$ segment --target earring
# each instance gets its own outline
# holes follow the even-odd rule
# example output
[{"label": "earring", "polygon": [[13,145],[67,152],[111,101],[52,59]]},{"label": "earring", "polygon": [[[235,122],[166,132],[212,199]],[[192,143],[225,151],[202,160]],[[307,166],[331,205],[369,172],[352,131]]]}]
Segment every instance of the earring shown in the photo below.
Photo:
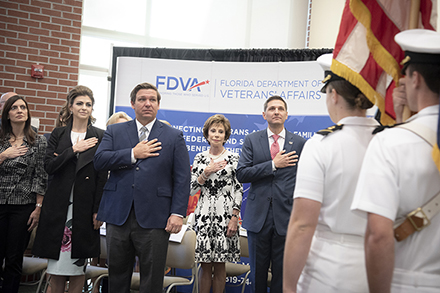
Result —
[{"label": "earring", "polygon": [[70,115],[74,114],[72,113],[74,112],[70,111]]}]

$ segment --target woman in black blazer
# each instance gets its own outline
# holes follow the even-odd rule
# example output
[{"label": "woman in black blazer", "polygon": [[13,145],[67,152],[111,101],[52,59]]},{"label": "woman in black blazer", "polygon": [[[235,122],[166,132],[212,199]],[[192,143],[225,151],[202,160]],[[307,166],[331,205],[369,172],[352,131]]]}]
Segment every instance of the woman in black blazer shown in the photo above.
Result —
[{"label": "woman in black blazer", "polygon": [[67,276],[69,276],[69,292],[82,292],[86,259],[100,256],[100,247],[99,228],[102,223],[96,220],[98,208],[103,190],[107,177],[107,172],[99,172],[95,170],[93,163],[94,155],[105,131],[90,125],[95,121],[92,115],[94,100],[92,91],[84,86],[78,86],[69,92],[67,105],[68,111],[65,111],[63,119],[67,125],[63,127],[55,128],[50,137],[45,158],[45,170],[54,176],[45,196],[39,225],[33,249],[35,255],[49,259],[47,272],[51,275],[51,281],[52,293],[64,292]]},{"label": "woman in black blazer", "polygon": [[2,293],[18,293],[22,272],[23,254],[28,244],[31,232],[38,224],[41,206],[46,189],[47,175],[43,167],[44,156],[46,149],[46,141],[44,137],[36,134],[31,127],[31,116],[27,102],[22,96],[14,95],[7,100],[3,109],[0,133],[0,264],[4,264],[2,271],[3,284]]}]

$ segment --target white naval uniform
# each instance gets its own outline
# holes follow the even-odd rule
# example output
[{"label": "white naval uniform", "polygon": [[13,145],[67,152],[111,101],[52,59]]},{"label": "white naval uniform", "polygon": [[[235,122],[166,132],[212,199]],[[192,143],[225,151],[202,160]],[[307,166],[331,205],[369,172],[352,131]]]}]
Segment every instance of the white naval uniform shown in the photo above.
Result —
[{"label": "white naval uniform", "polygon": [[[405,216],[410,212],[428,202],[440,189],[440,174],[431,157],[432,147],[419,136],[407,130],[394,127],[377,134],[370,144],[365,157],[354,199],[352,209],[358,211],[366,217],[366,212],[374,213],[394,221]],[[416,232],[403,241],[395,243],[395,265],[392,283],[392,292],[440,292],[440,214],[432,219],[431,225],[419,232]],[[438,111],[439,105],[425,108],[408,120],[424,125],[437,132]]]},{"label": "white naval uniform", "polygon": [[369,143],[373,136],[372,132],[379,125],[377,121],[371,118],[359,117],[345,117],[337,123],[343,124],[343,128],[325,136],[318,134],[314,135],[305,145],[298,166],[297,178],[294,198],[305,198],[321,202],[321,207],[318,224],[312,243],[309,255],[298,284],[298,292],[368,292],[368,287],[364,262],[364,251],[363,238],[366,226],[366,219],[351,212],[350,208],[363,158]]}]

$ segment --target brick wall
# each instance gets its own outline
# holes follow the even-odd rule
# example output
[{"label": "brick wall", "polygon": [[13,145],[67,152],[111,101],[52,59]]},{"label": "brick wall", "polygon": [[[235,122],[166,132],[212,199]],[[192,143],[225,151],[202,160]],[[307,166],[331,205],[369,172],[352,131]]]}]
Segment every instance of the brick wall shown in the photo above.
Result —
[{"label": "brick wall", "polygon": [[[39,131],[43,133],[52,131],[55,121],[68,93],[78,82],[80,41],[82,9],[82,0],[53,0],[47,1],[25,0],[0,0],[0,94],[12,91],[27,98],[30,107],[32,117],[39,117],[40,124]],[[36,79],[31,77],[31,65],[38,63],[44,66],[44,78]]]}]

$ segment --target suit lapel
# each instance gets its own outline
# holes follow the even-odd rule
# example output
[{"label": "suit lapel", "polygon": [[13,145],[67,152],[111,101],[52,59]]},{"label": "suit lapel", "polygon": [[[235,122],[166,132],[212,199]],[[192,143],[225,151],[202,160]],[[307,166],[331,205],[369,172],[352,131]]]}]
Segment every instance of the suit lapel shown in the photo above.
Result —
[{"label": "suit lapel", "polygon": [[[77,172],[92,161],[93,161],[94,155],[99,145],[99,143],[93,147],[79,154],[77,163],[76,168],[76,172]],[[87,139],[93,137],[98,137],[94,127],[90,126],[89,126],[86,133],[85,139]]]},{"label": "suit lapel", "polygon": [[70,124],[63,129],[63,131],[60,135],[60,137],[57,148],[55,149],[61,149],[62,151],[69,147],[72,147],[71,136],[71,129],[72,125]]},{"label": "suit lapel", "polygon": [[132,120],[126,123],[125,122],[126,132],[128,135],[129,142],[131,147],[135,147],[139,142],[139,136],[136,121],[134,120]]},{"label": "suit lapel", "polygon": [[285,134],[284,150],[286,150],[286,153],[291,152],[293,150],[294,144],[294,137],[292,133],[286,130],[285,131],[286,136]]},{"label": "suit lapel", "polygon": [[159,137],[163,130],[163,125],[160,121],[156,120],[154,124],[148,137],[148,140],[153,140],[151,139],[157,138]]},{"label": "suit lapel", "polygon": [[269,146],[269,142],[267,134],[267,129],[263,131],[262,131],[259,139],[262,151],[264,156],[264,160],[266,161],[271,160],[270,150]]}]

